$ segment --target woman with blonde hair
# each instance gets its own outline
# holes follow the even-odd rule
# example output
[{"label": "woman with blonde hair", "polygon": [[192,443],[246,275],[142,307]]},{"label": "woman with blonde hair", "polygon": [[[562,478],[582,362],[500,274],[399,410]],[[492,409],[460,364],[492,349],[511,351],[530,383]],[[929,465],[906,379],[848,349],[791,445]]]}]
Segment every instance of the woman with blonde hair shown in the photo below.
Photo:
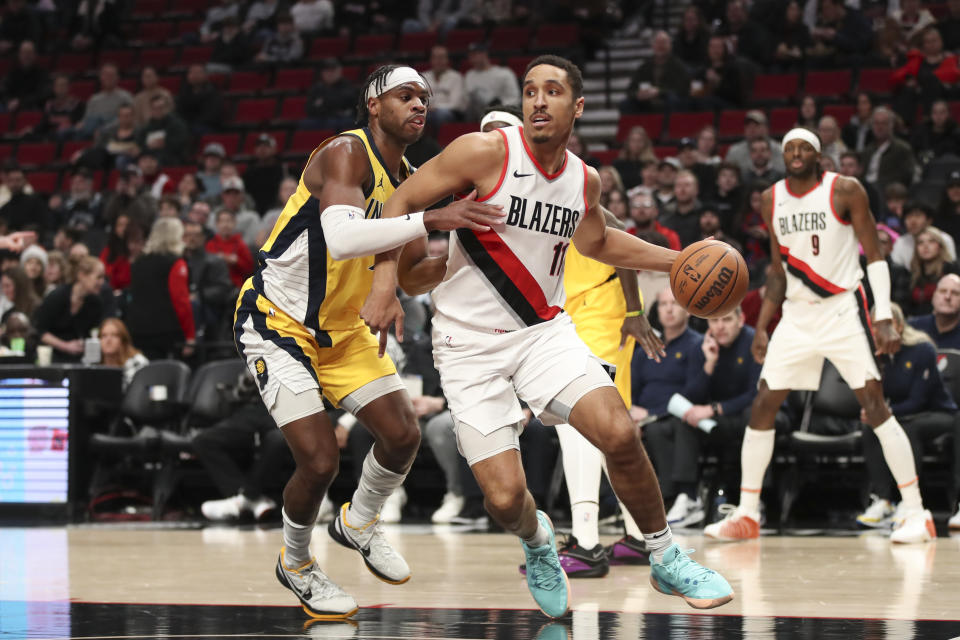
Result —
[{"label": "woman with blonde hair", "polygon": [[195,343],[195,327],[189,289],[188,268],[182,256],[184,248],[182,223],[176,218],[160,218],[154,224],[144,246],[143,253],[132,263],[126,318],[134,343],[150,360],[192,355]]},{"label": "woman with blonde hair", "polygon": [[640,173],[644,164],[648,162],[656,162],[657,158],[650,138],[643,126],[635,126],[630,129],[619,154],[612,164],[619,172],[626,191],[641,183]]},{"label": "woman with blonde hair", "polygon": [[123,321],[117,318],[107,318],[101,323],[98,336],[100,343],[103,365],[123,367],[123,388],[126,389],[136,372],[149,363],[148,359],[137,349],[133,345],[132,339]]},{"label": "woman with blonde hair", "polygon": [[45,284],[45,291],[44,295],[48,294],[58,286],[72,281],[73,277],[72,267],[66,256],[60,251],[54,250],[47,253],[47,265],[43,275]]},{"label": "woman with blonde hair", "polygon": [[36,312],[34,321],[41,344],[53,346],[54,360],[61,362],[79,361],[84,349],[84,341],[103,319],[103,301],[100,296],[105,278],[104,267],[98,258],[87,256],[77,260],[75,281],[59,285],[45,297]]},{"label": "woman with blonde hair", "polygon": [[[953,433],[952,495],[956,496],[960,488],[960,423],[956,418],[957,406],[944,385],[937,363],[937,353],[934,343],[928,335],[905,322],[903,310],[895,303],[891,303],[893,325],[901,339],[901,346],[884,368],[883,390],[891,411],[902,426],[911,444],[917,469],[922,469],[923,446],[946,433]],[[894,480],[885,461],[879,441],[871,428],[863,429],[863,451],[873,499],[866,511],[857,517],[858,524],[869,527],[887,527],[896,517],[893,506],[896,493]],[[960,511],[950,520],[960,526]]]},{"label": "woman with blonde hair", "polygon": [[614,167],[610,165],[603,165],[598,171],[601,181],[601,200],[607,197],[611,191],[616,190],[625,191],[622,179],[618,170]]},{"label": "woman with blonde hair", "polygon": [[943,275],[960,273],[960,266],[954,261],[956,259],[943,236],[943,232],[934,227],[928,227],[916,235],[916,244],[910,268],[911,278],[910,302],[905,312],[910,316],[926,315],[932,312],[932,298],[938,282]]}]

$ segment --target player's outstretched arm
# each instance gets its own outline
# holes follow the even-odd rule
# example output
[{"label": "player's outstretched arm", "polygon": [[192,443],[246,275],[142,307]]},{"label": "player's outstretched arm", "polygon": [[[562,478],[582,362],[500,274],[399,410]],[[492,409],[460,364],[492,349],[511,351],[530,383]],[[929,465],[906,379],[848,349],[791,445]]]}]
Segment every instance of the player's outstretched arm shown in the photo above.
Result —
[{"label": "player's outstretched arm", "polygon": [[20,231],[4,235],[0,235],[0,249],[4,249],[16,252],[21,252],[28,242],[36,242],[36,233],[32,231]]},{"label": "player's outstretched arm", "polygon": [[574,244],[583,255],[613,266],[630,269],[668,272],[679,253],[644,241],[620,230],[608,228],[599,203],[600,189],[600,177],[594,168],[588,167],[587,191],[586,196],[588,210],[578,226],[573,238]]},{"label": "player's outstretched arm", "polygon": [[775,234],[772,230],[773,187],[769,187],[762,195],[761,216],[770,230],[771,260],[769,273],[766,282],[766,290],[759,315],[754,339],[750,349],[757,363],[763,363],[769,338],[766,328],[785,298],[786,284],[786,276],[781,258],[780,247]]}]

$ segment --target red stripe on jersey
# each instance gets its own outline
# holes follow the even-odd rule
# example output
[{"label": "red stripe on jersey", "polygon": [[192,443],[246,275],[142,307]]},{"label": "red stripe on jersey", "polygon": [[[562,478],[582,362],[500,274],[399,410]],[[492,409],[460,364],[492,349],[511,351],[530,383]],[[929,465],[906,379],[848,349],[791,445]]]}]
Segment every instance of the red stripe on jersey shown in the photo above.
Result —
[{"label": "red stripe on jersey", "polygon": [[526,268],[523,263],[496,232],[491,230],[481,233],[473,232],[488,254],[516,287],[533,309],[539,318],[546,320],[552,319],[562,311],[561,307],[549,305],[539,284]]},{"label": "red stripe on jersey", "polygon": [[549,180],[552,180],[560,176],[566,168],[569,155],[565,150],[563,164],[556,173],[552,174],[547,173],[534,156],[531,151],[523,134],[523,126],[519,127],[520,137],[522,143],[527,155],[532,161],[537,169],[543,176]]},{"label": "red stripe on jersey", "polygon": [[781,254],[786,258],[788,264],[804,273],[811,282],[826,291],[832,294],[842,293],[846,290],[827,280],[815,272],[808,264],[801,260],[790,254],[788,248],[781,245],[780,250]]},{"label": "red stripe on jersey", "polygon": [[844,220],[838,213],[835,208],[833,199],[835,186],[837,179],[841,176],[836,175],[831,183],[829,195],[829,199],[831,210],[833,214],[837,221],[846,226],[851,224],[851,221]]},{"label": "red stripe on jersey", "polygon": [[509,160],[509,144],[505,132],[501,129],[495,130],[502,136],[504,141],[505,155],[500,175],[497,183],[490,193],[482,197],[476,198],[479,203],[487,200],[494,196],[500,189],[504,181],[507,171]]}]

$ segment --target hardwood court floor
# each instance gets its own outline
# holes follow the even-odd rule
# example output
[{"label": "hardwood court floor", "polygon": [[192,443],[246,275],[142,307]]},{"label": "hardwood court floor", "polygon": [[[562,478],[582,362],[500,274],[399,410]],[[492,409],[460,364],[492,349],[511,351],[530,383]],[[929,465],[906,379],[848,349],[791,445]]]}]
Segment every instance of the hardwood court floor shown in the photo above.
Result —
[{"label": "hardwood court floor", "polygon": [[304,628],[306,618],[289,593],[278,585],[272,571],[280,545],[280,530],[228,528],[176,529],[108,526],[59,528],[0,528],[0,638],[49,637],[189,637],[542,638],[546,639],[750,637],[807,638],[951,638],[960,636],[960,537],[940,538],[933,544],[893,547],[883,535],[765,537],[757,541],[729,544],[708,543],[697,533],[676,536],[683,546],[696,548],[694,558],[724,574],[737,592],[734,602],[706,613],[690,609],[681,599],[658,594],[648,584],[648,567],[614,567],[606,579],[571,580],[573,616],[553,625],[537,611],[516,566],[523,558],[517,541],[504,534],[469,533],[437,527],[406,525],[388,527],[388,534],[411,565],[414,577],[404,586],[381,584],[365,569],[359,556],[331,542],[323,528],[316,529],[313,548],[326,572],[357,598],[362,607],[355,624],[317,624]]}]

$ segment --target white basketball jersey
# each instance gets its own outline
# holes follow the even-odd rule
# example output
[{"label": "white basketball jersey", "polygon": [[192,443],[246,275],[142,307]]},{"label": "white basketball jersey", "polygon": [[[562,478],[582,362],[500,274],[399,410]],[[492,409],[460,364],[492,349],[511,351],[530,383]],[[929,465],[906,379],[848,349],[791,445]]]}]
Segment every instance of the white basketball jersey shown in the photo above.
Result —
[{"label": "white basketball jersey", "polygon": [[586,213],[585,189],[587,174],[586,164],[567,150],[563,165],[555,174],[547,174],[534,158],[522,135],[522,128],[514,126],[497,130],[505,139],[506,155],[498,182],[492,192],[478,200],[503,207],[508,215],[504,226],[482,233],[461,229],[451,234],[449,259],[444,281],[433,290],[433,299],[438,312],[457,322],[492,331],[513,331],[548,321],[562,313],[564,301],[564,258],[578,224]]},{"label": "white basketball jersey", "polygon": [[791,192],[786,179],[778,181],[774,186],[772,219],[773,229],[780,247],[781,258],[787,275],[786,298],[790,300],[816,300],[854,289],[858,286],[863,275],[860,266],[857,236],[850,221],[843,220],[833,206],[832,199],[835,182],[839,176],[832,172],[825,172],[817,185],[805,194],[795,194]]}]

